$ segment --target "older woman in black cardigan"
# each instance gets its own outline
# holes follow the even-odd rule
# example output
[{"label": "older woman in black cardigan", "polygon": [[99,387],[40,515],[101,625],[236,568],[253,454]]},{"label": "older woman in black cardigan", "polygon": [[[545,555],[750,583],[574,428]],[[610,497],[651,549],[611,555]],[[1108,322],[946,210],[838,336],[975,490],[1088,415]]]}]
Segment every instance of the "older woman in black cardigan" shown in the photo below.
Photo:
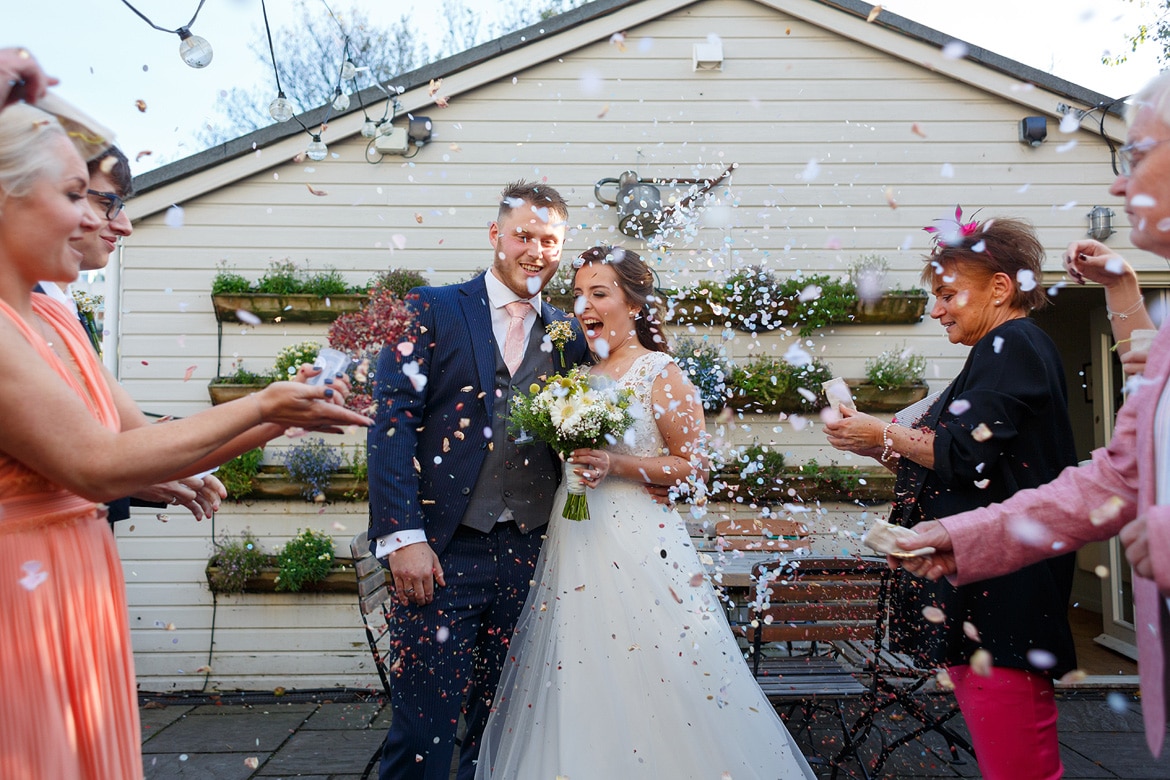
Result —
[{"label": "older woman in black cardigan", "polygon": [[[930,315],[945,328],[949,341],[972,347],[962,371],[919,419],[891,423],[841,407],[842,419],[825,425],[832,446],[875,458],[898,475],[891,523],[907,526],[1002,501],[1021,489],[1046,483],[1076,461],[1063,369],[1054,343],[1027,315],[1048,302],[1040,282],[1044,251],[1029,224],[1011,218],[962,223],[958,211],[954,223],[935,231],[935,247],[921,276],[937,297]],[[995,579],[957,588],[946,582],[929,583],[898,572],[891,632],[896,645],[948,670],[985,778],[1059,778],[1062,773],[1057,737],[1053,679],[1075,668],[1075,652],[1066,616],[1075,562],[1069,553]],[[1019,518],[1018,534],[1030,531],[1027,518]]]}]

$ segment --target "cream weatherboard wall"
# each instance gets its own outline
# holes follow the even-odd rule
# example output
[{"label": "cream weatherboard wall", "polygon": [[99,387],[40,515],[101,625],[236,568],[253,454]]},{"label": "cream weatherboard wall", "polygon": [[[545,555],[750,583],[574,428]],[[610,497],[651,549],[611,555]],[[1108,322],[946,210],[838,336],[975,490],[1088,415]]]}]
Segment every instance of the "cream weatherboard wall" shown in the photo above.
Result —
[{"label": "cream weatherboard wall", "polygon": [[[617,234],[615,215],[594,199],[593,182],[634,169],[645,178],[710,177],[737,163],[703,212],[665,236],[669,245],[645,250],[666,285],[685,284],[756,264],[783,275],[799,272],[841,274],[863,253],[887,257],[895,283],[914,284],[928,243],[921,227],[963,205],[968,214],[1021,216],[1035,223],[1050,253],[1050,283],[1059,278],[1059,251],[1085,231],[1088,208],[1108,203],[1109,153],[1090,116],[1082,130],[1062,135],[1056,105],[1070,98],[980,61],[943,58],[938,34],[910,25],[867,24],[862,3],[807,0],[707,0],[696,2],[607,2],[613,12],[528,34],[445,74],[438,95],[449,96],[449,108],[434,106],[425,81],[408,86],[403,108],[434,120],[434,138],[411,158],[367,159],[359,112],[334,119],[324,136],[331,153],[325,161],[294,160],[308,138],[282,139],[200,171],[167,177],[130,204],[137,228],[122,252],[118,374],[147,411],[188,416],[208,406],[206,384],[217,372],[217,331],[208,290],[218,264],[256,279],[273,259],[340,269],[354,283],[390,267],[422,270],[435,284],[463,280],[492,261],[486,232],[501,183],[521,177],[549,182],[567,196],[572,207],[569,255],[604,240],[643,250],[643,243]],[[321,595],[249,595],[220,598],[214,610],[202,570],[212,550],[212,527],[170,511],[168,523],[142,511],[117,530],[127,578],[138,674],[143,690],[375,685],[352,597]],[[936,324],[929,320],[916,326],[842,326],[815,332],[804,347],[828,360],[840,376],[861,376],[866,358],[903,342],[929,357],[928,380],[938,390],[959,370],[966,350],[948,345]],[[272,549],[305,526],[334,533],[340,549],[366,522],[366,504],[262,503],[226,506],[215,519],[215,535],[251,528]],[[718,432],[727,443],[775,443],[795,464],[810,459],[856,463],[826,448],[819,424],[756,415]],[[323,325],[224,326],[221,361],[265,369],[279,348],[308,338],[325,339]],[[830,505],[812,519],[822,550],[855,549],[861,509]],[[700,330],[709,339],[729,338],[734,357],[783,353],[797,337],[784,331],[760,337]],[[726,56],[721,71],[692,71],[692,47],[717,34]],[[1026,114],[1049,117],[1049,141],[1037,149],[1018,143],[1017,124]],[[1128,247],[1123,231],[1109,242],[1145,269],[1160,263]],[[1119,119],[1109,115],[1104,128],[1116,139],[1125,135]]]}]

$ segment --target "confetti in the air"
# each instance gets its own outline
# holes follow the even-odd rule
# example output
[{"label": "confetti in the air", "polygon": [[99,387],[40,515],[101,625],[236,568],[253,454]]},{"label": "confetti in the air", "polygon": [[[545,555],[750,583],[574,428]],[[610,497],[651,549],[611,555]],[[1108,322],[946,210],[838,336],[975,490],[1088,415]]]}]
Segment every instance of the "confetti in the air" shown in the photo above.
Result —
[{"label": "confetti in the air", "polygon": [[306,183],[306,187],[311,194],[319,197],[328,195],[328,192],[324,190],[314,188],[311,184]]},{"label": "confetti in the air", "polygon": [[866,22],[872,23],[878,17],[884,8],[880,5],[875,5],[868,14]]},{"label": "confetti in the air", "polygon": [[184,208],[173,204],[166,212],[164,220],[166,226],[173,228],[181,228],[184,224]]},{"label": "confetti in the air", "polygon": [[984,423],[980,423],[977,427],[972,430],[971,434],[972,438],[979,442],[983,442],[992,438],[993,434],[990,428]]},{"label": "confetti in the air", "polygon": [[22,587],[29,591],[33,591],[43,583],[49,577],[48,572],[42,569],[42,562],[35,560],[25,561],[21,566],[21,569],[24,574],[19,581]]},{"label": "confetti in the air", "polygon": [[1090,512],[1089,518],[1092,525],[1097,526],[1105,525],[1117,519],[1122,509],[1125,505],[1125,501],[1121,497],[1114,495]]},{"label": "confetti in the air", "polygon": [[147,109],[147,103],[143,100],[139,99],[135,101],[135,106],[140,113],[145,113]]}]

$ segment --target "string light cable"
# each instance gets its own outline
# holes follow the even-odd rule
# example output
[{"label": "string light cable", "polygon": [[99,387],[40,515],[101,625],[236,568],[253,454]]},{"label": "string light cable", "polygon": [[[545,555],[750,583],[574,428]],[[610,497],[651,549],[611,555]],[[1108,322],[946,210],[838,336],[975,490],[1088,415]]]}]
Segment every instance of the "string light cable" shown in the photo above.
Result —
[{"label": "string light cable", "polygon": [[203,68],[210,64],[213,58],[213,51],[211,45],[205,38],[191,33],[190,28],[195,22],[206,0],[201,0],[188,23],[175,29],[169,29],[156,24],[127,0],[122,0],[123,4],[154,29],[171,34],[177,34],[180,39],[179,53],[184,62],[192,68]]}]

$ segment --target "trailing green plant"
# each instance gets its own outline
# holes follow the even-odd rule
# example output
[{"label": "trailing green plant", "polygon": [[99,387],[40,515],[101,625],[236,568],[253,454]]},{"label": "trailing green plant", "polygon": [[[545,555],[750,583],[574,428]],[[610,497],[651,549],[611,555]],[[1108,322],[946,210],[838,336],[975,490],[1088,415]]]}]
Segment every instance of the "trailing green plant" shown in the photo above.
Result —
[{"label": "trailing green plant", "polygon": [[230,384],[253,385],[266,385],[272,383],[277,378],[270,372],[260,373],[254,372],[244,368],[242,364],[233,364],[234,367],[231,373],[217,378],[218,382]]},{"label": "trailing green plant", "polygon": [[400,300],[405,299],[410,290],[415,288],[428,285],[428,280],[420,272],[406,269],[392,269],[375,276],[371,281],[369,287],[372,293],[382,290],[387,291]]},{"label": "trailing green plant", "polygon": [[212,591],[224,594],[243,592],[247,581],[259,575],[269,558],[260,548],[259,543],[250,531],[245,531],[235,538],[225,535],[217,544],[217,549],[208,564],[216,569],[208,572],[208,581]]},{"label": "trailing green plant", "polygon": [[221,264],[212,283],[212,294],[268,294],[283,295],[306,294],[324,298],[337,295],[365,293],[375,283],[377,276],[365,285],[350,285],[336,268],[328,266],[319,271],[313,272],[303,269],[290,259],[271,261],[267,270],[256,282],[249,282],[245,277]]},{"label": "trailing green plant", "polygon": [[321,502],[325,501],[325,491],[331,486],[333,474],[342,467],[342,457],[338,448],[327,444],[323,438],[305,438],[284,452],[284,464],[288,473],[290,480],[302,486],[301,493],[307,500]]},{"label": "trailing green plant", "polygon": [[784,322],[789,328],[796,328],[801,336],[808,336],[816,329],[847,320],[850,311],[857,301],[857,296],[852,284],[826,275],[792,276],[780,284],[780,299],[786,312]]},{"label": "trailing green plant", "polygon": [[784,487],[782,483],[785,466],[785,458],[781,452],[754,443],[733,456],[732,462],[738,470],[740,488],[739,496],[753,501],[764,502],[783,497]]},{"label": "trailing green plant", "polygon": [[865,368],[868,381],[879,388],[885,390],[910,385],[923,383],[927,361],[924,356],[914,353],[911,349],[904,346],[901,350],[888,350],[866,361]]},{"label": "trailing green plant", "polygon": [[288,379],[296,374],[299,367],[303,364],[312,364],[316,359],[322,347],[321,343],[314,341],[305,341],[297,344],[286,346],[277,353],[273,370],[273,376],[282,380]]},{"label": "trailing green plant", "polygon": [[709,342],[688,338],[680,338],[675,344],[673,354],[677,363],[688,375],[691,381],[699,391],[704,409],[718,411],[724,407],[731,393],[727,384],[732,372],[732,365],[722,349]]},{"label": "trailing green plant", "polygon": [[212,295],[247,293],[251,291],[251,283],[242,275],[227,268],[226,264],[221,262],[212,283]]},{"label": "trailing green plant", "polygon": [[338,270],[331,267],[327,267],[320,271],[307,275],[301,284],[300,293],[314,295],[323,298],[336,295],[350,294],[364,291],[349,284]]},{"label": "trailing green plant", "polygon": [[733,367],[730,380],[732,405],[742,409],[756,406],[784,411],[817,411],[826,405],[822,387],[833,375],[830,366],[819,359],[814,359],[806,366],[795,366],[782,359],[757,357],[745,365]]},{"label": "trailing green plant", "polygon": [[259,472],[260,466],[263,459],[263,449],[257,448],[241,454],[221,465],[216,472],[216,477],[223,483],[229,498],[239,499],[251,493],[254,479]]},{"label": "trailing green plant", "polygon": [[365,486],[368,482],[368,457],[366,447],[362,445],[356,445],[351,455],[343,456],[343,461],[350,471],[355,481],[355,488],[345,493],[346,497],[352,500],[358,500],[368,495],[368,490]]},{"label": "trailing green plant", "polygon": [[851,493],[860,487],[862,476],[855,468],[842,466],[832,463],[827,465],[819,464],[815,459],[811,459],[796,470],[795,477],[811,482],[826,485],[845,494]]},{"label": "trailing green plant", "polygon": [[333,539],[323,532],[316,532],[311,529],[305,529],[287,543],[279,553],[277,561],[279,570],[275,583],[276,591],[298,592],[307,584],[323,580],[333,567],[334,557],[334,546]]},{"label": "trailing green plant", "polygon": [[288,259],[271,261],[268,269],[260,278],[254,286],[253,291],[258,293],[275,294],[293,294],[300,293],[303,285],[300,279],[300,272],[296,264]]}]

